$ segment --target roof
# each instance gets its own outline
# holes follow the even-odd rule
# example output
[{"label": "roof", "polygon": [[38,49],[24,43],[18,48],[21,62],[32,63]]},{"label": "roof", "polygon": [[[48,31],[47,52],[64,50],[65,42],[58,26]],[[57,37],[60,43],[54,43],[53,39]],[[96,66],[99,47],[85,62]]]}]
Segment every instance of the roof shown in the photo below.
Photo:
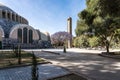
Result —
[{"label": "roof", "polygon": [[0,4],[0,10],[5,10],[15,13],[13,10],[1,3]]}]

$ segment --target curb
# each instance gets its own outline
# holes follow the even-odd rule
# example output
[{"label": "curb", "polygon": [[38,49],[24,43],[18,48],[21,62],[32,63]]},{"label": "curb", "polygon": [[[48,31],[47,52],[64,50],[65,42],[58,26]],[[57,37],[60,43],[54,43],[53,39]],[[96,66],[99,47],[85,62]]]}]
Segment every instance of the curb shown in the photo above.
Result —
[{"label": "curb", "polygon": [[[22,67],[31,66],[33,64],[20,64],[22,65],[17,65],[6,67],[0,68],[0,70],[6,69],[17,68]],[[38,63],[38,65],[47,64],[53,64],[50,62],[40,62],[42,63]]]},{"label": "curb", "polygon": [[115,56],[111,55],[113,56],[109,55],[103,54],[97,54],[103,57],[105,57],[113,59],[120,59],[120,57],[117,57],[117,55]]},{"label": "curb", "polygon": [[58,55],[60,55],[60,53],[48,51],[43,51],[43,50],[40,52],[46,52]]}]

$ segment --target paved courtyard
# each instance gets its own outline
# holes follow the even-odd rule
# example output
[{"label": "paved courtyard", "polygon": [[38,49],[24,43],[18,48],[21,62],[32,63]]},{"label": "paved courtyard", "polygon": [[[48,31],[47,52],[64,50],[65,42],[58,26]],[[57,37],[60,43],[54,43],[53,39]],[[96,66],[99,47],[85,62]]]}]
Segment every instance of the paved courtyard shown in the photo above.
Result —
[{"label": "paved courtyard", "polygon": [[61,54],[62,55],[58,55],[50,53],[45,52],[35,51],[36,55],[40,57],[44,58],[50,61],[55,65],[58,65],[66,68],[72,71],[74,71],[81,74],[88,76],[91,78],[98,80],[120,80],[120,61],[119,59],[115,59],[107,58],[99,56],[97,55],[102,51],[94,50],[89,50],[71,49],[66,52],[68,53],[62,53],[62,50],[57,50],[58,49],[54,50],[45,50],[47,51],[51,51],[56,52]]},{"label": "paved courtyard", "polygon": [[[63,53],[61,49],[45,49],[39,50],[41,49],[36,50],[32,49],[34,50],[25,50],[28,51],[34,51],[36,55],[47,60],[48,60],[54,64],[46,64],[40,65],[38,66],[39,70],[39,80],[45,80],[51,78],[60,76],[65,75],[70,73],[69,71],[63,68],[60,68],[63,67],[64,67],[72,71],[84,76],[85,77],[89,78],[93,80],[120,80],[120,59],[113,59],[99,56],[97,55],[103,51],[96,50],[92,50],[78,49],[69,49],[68,48],[67,53]],[[7,69],[0,70],[0,80],[30,80],[31,76],[31,67],[29,66],[25,67],[23,67]],[[56,53],[60,53],[60,55],[46,52],[40,52],[43,51],[50,51]],[[59,68],[58,66],[62,66],[60,67]],[[58,65],[56,66],[54,65]]]},{"label": "paved courtyard", "polygon": [[[6,69],[0,70],[0,80],[31,80],[31,67],[29,66],[25,67],[21,67],[17,68]],[[61,76],[68,74],[69,74],[69,70],[68,72],[67,70],[60,67],[54,66],[50,64],[42,64],[44,65],[40,65],[38,66],[39,70],[38,73],[39,71],[39,80],[45,80],[56,77]]]}]

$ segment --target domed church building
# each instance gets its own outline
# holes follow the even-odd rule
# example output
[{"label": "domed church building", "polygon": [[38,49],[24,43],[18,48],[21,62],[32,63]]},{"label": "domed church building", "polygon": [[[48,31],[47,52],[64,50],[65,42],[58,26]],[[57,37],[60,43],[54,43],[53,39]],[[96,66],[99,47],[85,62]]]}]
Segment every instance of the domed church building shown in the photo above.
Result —
[{"label": "domed church building", "polygon": [[2,4],[0,4],[0,42],[1,48],[12,48],[14,46],[19,45],[17,44],[21,45],[22,48],[39,48],[43,47],[41,45],[41,41],[45,41],[48,42],[50,41],[50,37],[49,34],[43,33],[38,30],[34,29],[31,25],[30,27],[28,20],[27,22],[27,19],[26,19],[15,12],[11,9]]}]

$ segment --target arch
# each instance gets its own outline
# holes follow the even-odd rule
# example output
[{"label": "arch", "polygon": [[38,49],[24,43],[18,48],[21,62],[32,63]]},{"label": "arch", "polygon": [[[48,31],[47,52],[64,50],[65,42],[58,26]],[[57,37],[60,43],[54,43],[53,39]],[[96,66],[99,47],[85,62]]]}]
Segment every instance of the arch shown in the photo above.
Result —
[{"label": "arch", "polygon": [[17,38],[20,43],[22,43],[22,29],[19,28],[17,32],[17,37],[19,38]]},{"label": "arch", "polygon": [[29,43],[32,43],[33,41],[33,31],[31,30],[29,30]]},{"label": "arch", "polygon": [[[18,37],[17,36],[17,32],[19,28],[22,29],[22,39],[24,34],[23,33],[23,29],[26,28],[27,28],[28,32],[27,30],[28,34],[27,32],[28,35],[29,33],[29,30],[32,30],[33,35],[32,39],[33,37],[33,40],[39,40],[39,36],[36,30],[32,27],[28,25],[24,24],[19,24],[15,25],[11,28],[9,36],[9,38],[17,39]],[[29,39],[29,35],[28,36],[27,38]],[[29,42],[29,41],[30,40],[26,41]],[[23,38],[22,41],[23,43]]]},{"label": "arch", "polygon": [[27,27],[23,28],[23,43],[27,43],[27,40],[28,38],[27,39],[28,35],[27,37],[28,33],[27,35],[28,29],[26,28]]}]

